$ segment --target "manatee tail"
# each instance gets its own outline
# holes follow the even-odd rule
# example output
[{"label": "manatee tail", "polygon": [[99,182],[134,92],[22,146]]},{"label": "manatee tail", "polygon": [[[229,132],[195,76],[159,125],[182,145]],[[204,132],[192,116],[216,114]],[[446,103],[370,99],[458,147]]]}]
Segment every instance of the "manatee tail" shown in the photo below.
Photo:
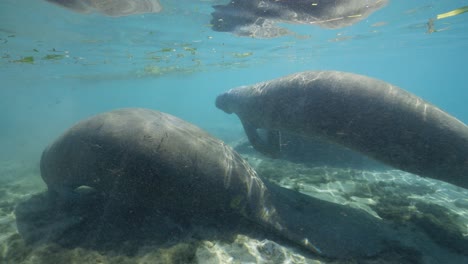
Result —
[{"label": "manatee tail", "polygon": [[277,223],[269,223],[276,227],[276,231],[286,238],[297,243],[319,255],[335,258],[341,258],[372,257],[389,250],[396,250],[399,246],[399,242],[393,241],[395,235],[389,225],[384,221],[376,218],[361,210],[348,207],[314,198],[276,185],[265,181],[265,183],[270,191],[272,203],[276,210],[279,218]]},{"label": "manatee tail", "polygon": [[241,119],[242,124],[245,132],[250,142],[255,149],[265,155],[272,158],[279,158],[281,151],[281,135],[280,131],[276,130],[268,130],[264,140],[258,133],[257,128],[253,125]]}]

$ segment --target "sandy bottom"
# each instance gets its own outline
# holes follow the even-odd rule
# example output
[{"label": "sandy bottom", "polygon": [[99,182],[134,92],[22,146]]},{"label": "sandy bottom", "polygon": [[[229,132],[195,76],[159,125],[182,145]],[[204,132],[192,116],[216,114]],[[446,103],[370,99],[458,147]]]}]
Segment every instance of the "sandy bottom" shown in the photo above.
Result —
[{"label": "sandy bottom", "polygon": [[[91,200],[80,204],[61,206],[65,209],[56,210],[46,203],[45,186],[41,179],[37,163],[10,161],[0,162],[0,263],[195,263],[468,263],[468,191],[442,182],[422,178],[395,170],[378,171],[320,166],[313,167],[281,160],[271,160],[255,155],[245,156],[262,177],[286,187],[314,197],[364,210],[374,217],[393,221],[398,226],[414,227],[415,232],[407,235],[416,250],[408,253],[398,252],[368,259],[353,259],[345,261],[322,259],[261,230],[252,223],[239,223],[227,229],[223,223],[211,223],[187,227],[178,225],[157,212],[151,215],[138,215],[124,222],[109,220],[104,223],[96,216],[106,208]],[[135,226],[128,227],[129,222]]]}]

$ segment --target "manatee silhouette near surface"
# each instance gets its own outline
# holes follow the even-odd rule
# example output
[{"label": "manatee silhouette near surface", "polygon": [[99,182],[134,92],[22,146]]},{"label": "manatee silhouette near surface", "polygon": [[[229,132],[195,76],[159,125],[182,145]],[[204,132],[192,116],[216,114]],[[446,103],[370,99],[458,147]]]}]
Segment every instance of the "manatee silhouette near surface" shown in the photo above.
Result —
[{"label": "manatee silhouette near surface", "polygon": [[[441,180],[463,187],[468,189],[468,127],[462,122],[433,105],[402,89],[380,80],[357,74],[334,71],[311,71],[297,73],[273,80],[233,89],[217,97],[216,106],[226,112],[237,114],[253,147],[262,153],[272,156],[280,155],[281,140],[280,135],[281,131],[329,141],[362,153],[383,163],[408,172]],[[257,134],[257,129],[265,129],[269,132],[266,139]]]},{"label": "manatee silhouette near surface", "polygon": [[387,4],[388,0],[373,0],[369,1],[355,0],[256,0],[234,0],[226,5],[216,5],[212,7],[216,10],[212,13],[212,18],[211,22],[213,31],[230,32],[238,35],[262,38],[278,37],[289,33],[287,29],[276,26],[277,23],[284,23],[316,25],[325,28],[340,28],[352,25],[364,19],[377,10],[383,7]]},{"label": "manatee silhouette near surface", "polygon": [[41,160],[41,174],[53,199],[66,199],[79,187],[87,186],[104,195],[115,204],[151,208],[181,219],[191,219],[195,214],[214,219],[223,215],[248,219],[317,254],[330,257],[343,258],[374,256],[387,250],[396,250],[386,242],[393,239],[387,223],[375,218],[360,210],[320,200],[262,181],[251,167],[232,148],[193,125],[171,115],[147,109],[129,108],[103,113],[77,123],[44,150]]},{"label": "manatee silhouette near surface", "polygon": [[162,7],[159,0],[45,0],[47,1],[61,6],[77,12],[84,13],[89,13],[96,12],[101,13],[105,15],[117,17],[120,16],[124,16],[147,13],[157,13],[161,11]]}]

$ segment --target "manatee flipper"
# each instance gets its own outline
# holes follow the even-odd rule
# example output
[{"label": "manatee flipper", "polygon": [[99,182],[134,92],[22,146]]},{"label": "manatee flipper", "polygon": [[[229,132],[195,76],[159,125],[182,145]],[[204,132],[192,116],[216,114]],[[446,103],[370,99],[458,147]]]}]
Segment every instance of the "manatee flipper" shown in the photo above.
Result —
[{"label": "manatee flipper", "polygon": [[276,130],[267,130],[266,140],[262,138],[258,133],[257,128],[250,123],[245,121],[241,120],[245,132],[250,142],[255,149],[263,154],[273,158],[279,157],[281,150],[281,136],[280,131]]},{"label": "manatee flipper", "polygon": [[397,250],[403,247],[400,241],[394,240],[395,234],[388,223],[374,217],[363,211],[311,197],[295,191],[287,189],[265,181],[265,184],[271,192],[271,199],[280,218],[276,224],[280,233],[285,237],[318,254],[323,256],[337,258],[350,258],[375,256],[389,249],[389,245],[392,245],[393,250]]}]

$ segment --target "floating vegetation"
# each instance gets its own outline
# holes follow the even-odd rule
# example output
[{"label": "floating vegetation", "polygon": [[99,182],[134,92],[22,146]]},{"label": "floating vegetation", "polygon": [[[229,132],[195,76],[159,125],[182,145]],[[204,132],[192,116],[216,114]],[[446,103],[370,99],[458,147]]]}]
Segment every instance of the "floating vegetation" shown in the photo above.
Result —
[{"label": "floating vegetation", "polygon": [[30,64],[34,63],[34,57],[32,56],[28,56],[17,60],[15,60],[12,62],[19,63],[30,63]]},{"label": "floating vegetation", "polygon": [[197,59],[192,59],[192,63],[193,61],[196,65],[197,66],[201,65],[201,60]]},{"label": "floating vegetation", "polygon": [[148,76],[158,76],[165,75],[171,73],[191,73],[195,71],[193,68],[189,68],[189,67],[182,68],[174,66],[162,67],[155,65],[148,65],[144,67],[143,71],[143,75]]},{"label": "floating vegetation", "polygon": [[436,30],[434,26],[434,21],[431,17],[431,19],[428,19],[430,20],[426,23],[427,29],[426,33],[430,34],[436,32]]},{"label": "floating vegetation", "polygon": [[159,62],[163,60],[164,59],[160,56],[151,56],[148,58],[157,62]]},{"label": "floating vegetation", "polygon": [[65,58],[65,55],[59,54],[49,54],[45,56],[41,59],[46,60],[59,60]]},{"label": "floating vegetation", "polygon": [[439,14],[436,17],[436,19],[430,18],[426,24],[427,28],[427,29],[426,33],[430,34],[435,32],[439,32],[448,29],[448,27],[442,29],[436,30],[438,29],[435,29],[434,21],[437,20],[443,19],[454,16],[462,14],[468,12],[468,6],[464,6],[445,13]]},{"label": "floating vegetation", "polygon": [[245,58],[250,56],[253,55],[253,52],[246,52],[242,53],[235,53],[231,54],[234,56],[232,57],[239,58]]},{"label": "floating vegetation", "polygon": [[[177,65],[176,68],[180,68],[182,64],[188,62],[187,58],[192,61],[196,65],[200,65],[200,61],[194,57],[197,53],[197,48],[193,47],[191,43],[173,43],[174,47],[168,48],[161,48],[155,51],[150,51],[145,53],[146,55],[145,57],[153,62],[160,63],[164,63]],[[151,71],[145,73],[146,76],[148,74],[153,75],[161,75],[160,69],[163,69],[158,67],[150,70]],[[162,68],[168,68],[167,66]],[[172,73],[172,70],[168,71]]]},{"label": "floating vegetation", "polygon": [[164,52],[173,52],[176,50],[172,48],[164,48],[159,51]]},{"label": "floating vegetation", "polygon": [[463,13],[468,12],[468,6],[465,6],[460,8],[441,14],[437,15],[436,19],[437,17],[438,21],[439,19],[443,19],[449,17],[455,16]]},{"label": "floating vegetation", "polygon": [[443,27],[445,28],[437,29],[436,30],[434,22],[435,20],[431,18],[426,24],[427,29],[426,33],[431,34],[431,33],[444,31],[450,28],[448,27],[450,26]]},{"label": "floating vegetation", "polygon": [[196,51],[197,49],[192,47],[184,46],[183,48],[184,50],[189,52],[193,55],[197,54],[196,53]]}]

